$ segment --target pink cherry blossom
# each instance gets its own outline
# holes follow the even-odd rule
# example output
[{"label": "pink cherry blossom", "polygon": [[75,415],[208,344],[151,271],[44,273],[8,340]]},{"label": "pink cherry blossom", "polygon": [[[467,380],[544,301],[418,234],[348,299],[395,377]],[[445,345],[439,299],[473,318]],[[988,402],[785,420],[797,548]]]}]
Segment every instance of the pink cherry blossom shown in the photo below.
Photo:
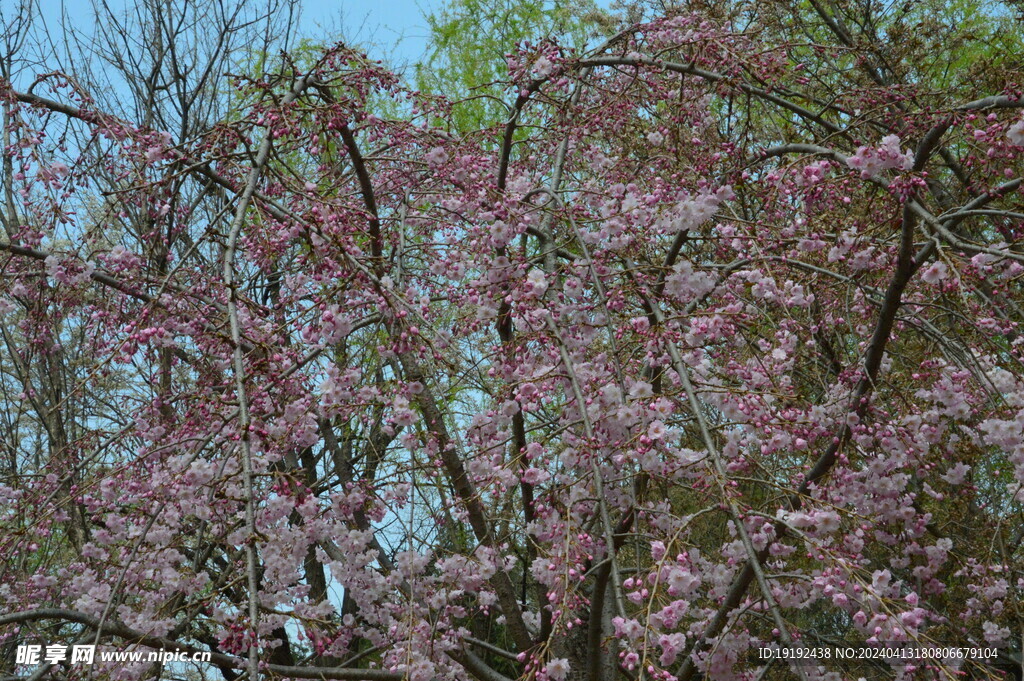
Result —
[{"label": "pink cherry blossom", "polygon": [[[839,636],[851,646],[941,638],[952,646],[1019,642],[1015,605],[1024,591],[1016,525],[1024,495],[1024,342],[1021,338],[1024,136],[1017,93],[998,54],[971,78],[935,79],[946,53],[923,53],[934,38],[920,31],[896,55],[867,30],[892,33],[892,20],[874,7],[828,7],[836,22],[803,12],[798,33],[771,6],[735,20],[680,5],[665,16],[600,14],[602,39],[574,45],[558,34],[502,45],[495,84],[441,95],[344,44],[282,53],[276,9],[260,20],[243,7],[230,31],[198,3],[141,3],[136,15],[153,35],[103,31],[113,63],[86,49],[74,78],[43,57],[1,83],[6,133],[0,295],[4,350],[0,359],[5,445],[0,479],[0,641],[11,651],[41,635],[91,636],[103,619],[102,650],[191,647],[215,656],[202,675],[431,681],[464,678],[571,681],[625,674],[655,681],[773,677],[788,669],[756,659],[756,649],[807,646]],[[99,679],[142,679],[152,666],[102,664],[88,672]],[[937,660],[893,672],[901,679],[958,673]],[[807,679],[838,679],[831,660],[788,670]],[[10,675],[41,678],[54,671],[17,662]],[[224,39],[214,62],[188,66]]]}]

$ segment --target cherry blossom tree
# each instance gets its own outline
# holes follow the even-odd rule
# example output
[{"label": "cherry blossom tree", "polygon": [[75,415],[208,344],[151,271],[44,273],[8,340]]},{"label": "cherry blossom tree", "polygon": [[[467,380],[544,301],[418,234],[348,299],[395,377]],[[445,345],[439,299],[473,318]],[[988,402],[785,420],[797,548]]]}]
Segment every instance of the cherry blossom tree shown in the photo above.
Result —
[{"label": "cherry blossom tree", "polygon": [[[5,456],[0,468],[0,662],[9,678],[145,678],[186,673],[151,662],[18,665],[14,649],[28,642],[96,644],[101,649],[210,651],[211,663],[191,669],[192,678],[576,680],[935,678],[996,673],[976,660],[765,662],[758,649],[907,642],[1020,647],[1024,481],[1024,387],[1021,334],[1024,122],[1020,72],[1010,68],[936,89],[911,68],[925,53],[882,52],[831,8],[814,4],[815,40],[709,13],[673,12],[627,28],[585,53],[549,41],[521,45],[507,56],[508,121],[469,134],[446,127],[452,101],[412,91],[378,62],[341,44],[309,60],[261,58],[257,73],[232,73],[214,50],[215,82],[194,82],[165,45],[150,61],[138,108],[113,101],[97,82],[40,67],[23,88],[9,66],[3,75],[4,153],[0,297]],[[224,110],[211,105],[186,128],[168,128],[205,95],[231,86]],[[8,55],[23,30],[8,24]]]}]

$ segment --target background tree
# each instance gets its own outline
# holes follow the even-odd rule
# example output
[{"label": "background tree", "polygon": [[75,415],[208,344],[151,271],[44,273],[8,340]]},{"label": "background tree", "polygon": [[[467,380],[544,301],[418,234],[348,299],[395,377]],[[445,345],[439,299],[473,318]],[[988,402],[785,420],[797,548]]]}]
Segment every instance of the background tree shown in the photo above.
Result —
[{"label": "background tree", "polygon": [[509,115],[505,82],[507,56],[522,42],[556,39],[566,47],[584,49],[595,39],[616,30],[616,20],[601,10],[592,2],[576,0],[530,0],[526,2],[483,0],[456,0],[443,5],[439,11],[428,15],[430,38],[424,60],[415,66],[416,85],[424,92],[442,95],[454,101],[451,109],[444,122],[462,134],[505,122]]}]

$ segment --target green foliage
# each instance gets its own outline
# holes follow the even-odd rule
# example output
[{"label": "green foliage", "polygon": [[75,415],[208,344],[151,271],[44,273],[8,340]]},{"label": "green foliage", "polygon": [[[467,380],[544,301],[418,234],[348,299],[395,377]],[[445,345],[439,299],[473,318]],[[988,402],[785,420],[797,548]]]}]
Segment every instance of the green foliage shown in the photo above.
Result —
[{"label": "green foliage", "polygon": [[[821,59],[838,59],[838,63],[873,79],[879,78],[887,85],[914,85],[927,92],[971,89],[983,83],[994,92],[1004,86],[1000,76],[1006,70],[1020,69],[1023,57],[1019,10],[1000,0],[912,0],[890,3],[866,3],[849,0],[826,2],[803,0],[795,4],[769,2],[748,18],[754,25],[764,22],[780,31],[779,37],[793,42],[791,52],[795,63],[800,63],[815,80],[825,70],[817,68]],[[813,47],[838,43],[843,48],[827,57]],[[805,45],[791,39],[799,34],[809,39]]]},{"label": "green foliage", "polygon": [[604,34],[613,23],[592,0],[453,0],[441,10],[427,17],[431,33],[426,58],[417,67],[415,76],[417,85],[424,92],[447,96],[458,101],[450,121],[458,132],[477,130],[504,121],[507,116],[508,94],[498,82],[506,76],[505,56],[524,40],[535,43],[544,38],[551,38],[568,47],[583,48],[593,36]]}]

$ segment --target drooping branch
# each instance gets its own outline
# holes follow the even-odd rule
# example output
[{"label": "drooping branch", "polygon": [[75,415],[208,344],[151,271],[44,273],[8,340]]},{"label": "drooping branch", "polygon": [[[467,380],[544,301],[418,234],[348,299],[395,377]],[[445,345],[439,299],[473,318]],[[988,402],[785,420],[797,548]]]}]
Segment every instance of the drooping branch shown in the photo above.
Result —
[{"label": "drooping branch", "polygon": [[[915,219],[909,209],[904,208],[901,230],[901,242],[894,275],[890,281],[865,354],[863,374],[847,403],[850,413],[862,416],[868,408],[868,398],[874,389],[885,351],[890,339],[902,300],[902,296],[913,275],[920,267],[935,245],[931,241],[915,256],[912,250]],[[734,579],[723,601],[702,633],[701,641],[705,642],[715,638],[724,630],[729,616],[741,603],[753,581],[764,579],[757,574],[761,563],[769,557],[770,548],[769,544],[743,565]],[[848,421],[844,421],[839,432],[825,451],[813,464],[795,494],[788,498],[787,510],[796,511],[803,507],[804,499],[818,482],[824,479],[836,464],[839,452],[853,433]],[[697,672],[692,648],[677,677],[682,681],[690,681]],[[780,521],[774,525],[775,541],[781,541],[789,531],[787,525]]]},{"label": "drooping branch", "polygon": [[[238,401],[238,424],[244,492],[246,538],[245,543],[249,627],[253,635],[248,647],[248,673],[251,680],[259,679],[259,587],[255,488],[250,433],[251,419],[248,402],[245,358],[241,345],[242,332],[238,312],[239,299],[235,271],[236,246],[249,206],[263,170],[269,160],[272,143],[272,133],[269,129],[262,142],[244,188],[238,198],[224,253],[222,276],[228,295],[227,312],[234,349],[232,355],[236,397]],[[286,105],[300,96],[312,82],[312,77],[299,77],[281,104]]]}]

